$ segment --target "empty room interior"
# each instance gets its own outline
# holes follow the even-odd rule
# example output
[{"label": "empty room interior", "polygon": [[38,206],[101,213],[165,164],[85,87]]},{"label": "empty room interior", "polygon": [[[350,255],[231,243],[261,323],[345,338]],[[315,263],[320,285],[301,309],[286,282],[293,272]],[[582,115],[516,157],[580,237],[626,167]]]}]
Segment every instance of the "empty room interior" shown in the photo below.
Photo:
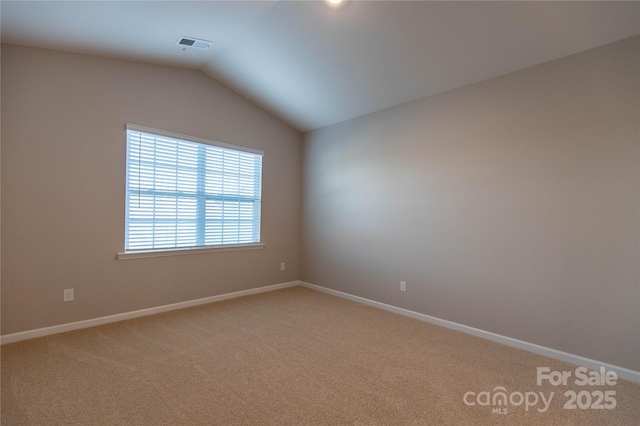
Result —
[{"label": "empty room interior", "polygon": [[1,16],[1,253],[1,425],[349,425],[640,424],[640,2],[634,1],[172,1],[0,1]]}]

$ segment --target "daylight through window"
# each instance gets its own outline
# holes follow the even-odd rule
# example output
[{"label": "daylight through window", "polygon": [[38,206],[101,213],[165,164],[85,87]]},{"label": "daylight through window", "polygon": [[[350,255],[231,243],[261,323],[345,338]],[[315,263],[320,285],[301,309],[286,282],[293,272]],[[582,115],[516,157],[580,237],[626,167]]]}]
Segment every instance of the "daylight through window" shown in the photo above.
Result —
[{"label": "daylight through window", "polygon": [[127,167],[125,252],[211,247],[260,243],[262,152],[253,150],[127,124]]}]

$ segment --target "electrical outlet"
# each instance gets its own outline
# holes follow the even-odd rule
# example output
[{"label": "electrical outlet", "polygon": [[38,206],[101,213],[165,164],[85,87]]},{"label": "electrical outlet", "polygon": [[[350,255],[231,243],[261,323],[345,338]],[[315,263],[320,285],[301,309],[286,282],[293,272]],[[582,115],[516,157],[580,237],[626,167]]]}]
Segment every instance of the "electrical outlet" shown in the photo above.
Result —
[{"label": "electrical outlet", "polygon": [[74,300],[74,289],[64,289],[63,292],[63,302],[69,302]]},{"label": "electrical outlet", "polygon": [[280,270],[283,271],[287,268],[286,267],[285,262],[282,262],[280,265]]},{"label": "electrical outlet", "polygon": [[406,292],[406,281],[400,281],[400,291],[405,292]]}]

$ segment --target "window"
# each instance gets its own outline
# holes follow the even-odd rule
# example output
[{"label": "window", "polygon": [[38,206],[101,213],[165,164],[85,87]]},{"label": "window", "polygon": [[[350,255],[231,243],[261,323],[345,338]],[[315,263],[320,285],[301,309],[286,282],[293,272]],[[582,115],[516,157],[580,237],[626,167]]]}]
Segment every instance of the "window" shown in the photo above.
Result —
[{"label": "window", "polygon": [[262,152],[247,148],[239,147],[127,124],[126,224],[125,228],[125,254],[146,251],[155,251],[225,247],[260,244]]}]

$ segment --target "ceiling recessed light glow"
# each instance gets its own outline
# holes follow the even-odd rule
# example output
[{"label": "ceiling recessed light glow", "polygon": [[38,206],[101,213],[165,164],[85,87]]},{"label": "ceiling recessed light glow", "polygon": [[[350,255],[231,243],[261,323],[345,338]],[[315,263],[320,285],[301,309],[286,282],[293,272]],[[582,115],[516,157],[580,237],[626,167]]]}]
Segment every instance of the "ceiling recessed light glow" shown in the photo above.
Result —
[{"label": "ceiling recessed light glow", "polygon": [[343,5],[344,0],[326,0],[326,1],[329,5],[330,6],[335,8],[340,7]]}]

